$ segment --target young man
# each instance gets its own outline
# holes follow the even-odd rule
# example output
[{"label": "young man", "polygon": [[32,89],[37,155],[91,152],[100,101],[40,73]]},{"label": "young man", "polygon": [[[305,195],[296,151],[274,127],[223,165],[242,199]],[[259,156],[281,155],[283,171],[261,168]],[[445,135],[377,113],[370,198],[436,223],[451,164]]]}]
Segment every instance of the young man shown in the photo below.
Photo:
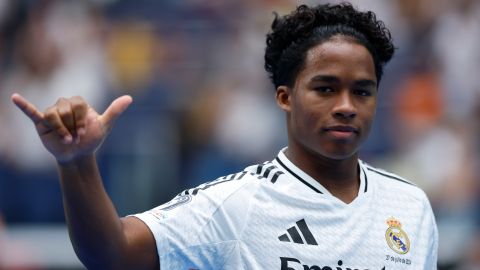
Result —
[{"label": "young man", "polygon": [[12,100],[35,124],[44,145],[57,158],[67,221],[75,251],[84,264],[91,269],[221,269],[436,269],[437,232],[433,214],[425,193],[410,182],[392,174],[372,167],[358,159],[358,149],[367,136],[375,113],[378,88],[384,64],[390,60],[394,51],[389,32],[373,13],[356,11],[350,4],[337,5],[301,6],[289,15],[275,19],[267,39],[265,66],[276,88],[276,102],[285,113],[288,132],[288,145],[271,161],[248,167],[244,171],[229,175],[182,192],[170,202],[141,214],[119,218],[103,187],[94,154],[112,127],[115,120],[133,100],[128,96],[117,98],[101,116],[79,97],[61,99],[43,113],[19,95],[13,95]]}]

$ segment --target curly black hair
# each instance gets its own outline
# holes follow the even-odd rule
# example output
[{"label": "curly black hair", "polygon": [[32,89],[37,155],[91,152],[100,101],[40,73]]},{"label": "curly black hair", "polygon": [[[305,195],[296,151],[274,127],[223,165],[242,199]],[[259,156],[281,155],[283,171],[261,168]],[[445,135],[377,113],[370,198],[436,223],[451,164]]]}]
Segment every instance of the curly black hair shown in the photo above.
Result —
[{"label": "curly black hair", "polygon": [[383,67],[392,57],[395,50],[390,32],[385,26],[383,22],[377,19],[375,14],[371,11],[365,12],[358,11],[349,3],[342,3],[337,5],[323,4],[313,7],[301,5],[290,14],[280,17],[275,12],[275,18],[271,26],[271,31],[266,36],[265,67],[276,89],[280,85],[292,87],[298,73],[303,67],[307,51],[316,45],[326,41],[336,35],[341,35],[353,38],[357,42],[366,47],[373,57],[377,79],[379,83],[383,73]]}]

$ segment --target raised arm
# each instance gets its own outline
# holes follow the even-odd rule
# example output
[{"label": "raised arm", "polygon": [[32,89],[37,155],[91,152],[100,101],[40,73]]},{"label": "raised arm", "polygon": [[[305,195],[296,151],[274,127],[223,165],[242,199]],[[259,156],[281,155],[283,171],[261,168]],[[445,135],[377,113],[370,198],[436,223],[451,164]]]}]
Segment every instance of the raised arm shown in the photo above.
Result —
[{"label": "raised arm", "polygon": [[115,121],[126,109],[132,101],[131,96],[122,96],[113,101],[103,114],[99,114],[80,97],[73,97],[69,99],[62,98],[44,112],[38,111],[35,106],[18,94],[13,94],[12,99],[13,103],[25,113],[33,122],[44,146],[57,159],[66,218],[70,236],[75,252],[84,265],[90,269],[159,269],[159,264],[154,237],[146,225],[141,221],[132,217],[120,218],[104,188],[95,157],[95,151],[99,148],[111,129]]}]

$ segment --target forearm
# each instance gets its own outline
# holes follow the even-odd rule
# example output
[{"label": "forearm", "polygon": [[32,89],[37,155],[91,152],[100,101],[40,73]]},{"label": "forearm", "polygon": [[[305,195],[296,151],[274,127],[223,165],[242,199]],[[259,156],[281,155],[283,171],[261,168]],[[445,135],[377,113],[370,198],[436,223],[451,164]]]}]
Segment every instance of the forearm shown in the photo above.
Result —
[{"label": "forearm", "polygon": [[113,205],[104,188],[95,157],[92,155],[77,160],[73,162],[58,164],[66,219],[68,225],[70,237],[74,248],[81,261],[88,267],[96,268],[100,267],[104,268],[111,267],[113,262],[120,262],[123,251],[126,246],[126,238],[123,232],[121,221]]}]

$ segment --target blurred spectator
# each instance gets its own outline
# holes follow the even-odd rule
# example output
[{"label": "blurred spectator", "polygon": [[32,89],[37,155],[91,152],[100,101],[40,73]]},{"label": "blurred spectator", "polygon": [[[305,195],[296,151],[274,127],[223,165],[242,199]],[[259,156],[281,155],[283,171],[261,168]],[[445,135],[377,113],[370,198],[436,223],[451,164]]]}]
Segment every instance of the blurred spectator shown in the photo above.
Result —
[{"label": "blurred spectator", "polygon": [[[1,179],[8,182],[7,188],[9,196],[1,198],[1,206],[6,204],[10,206],[5,213],[7,220],[19,221],[24,220],[42,220],[51,218],[62,220],[61,206],[56,213],[49,217],[48,197],[56,204],[61,201],[58,195],[58,184],[56,183],[55,162],[43,147],[30,121],[21,116],[10,103],[9,98],[13,92],[18,92],[30,99],[42,110],[54,103],[59,97],[81,95],[95,107],[103,103],[105,92],[105,65],[99,30],[100,24],[99,14],[87,2],[73,1],[38,1],[25,6],[27,16],[19,26],[12,45],[14,58],[5,71],[0,88],[2,114],[0,121],[10,128],[1,129],[1,161],[5,163],[12,172],[13,179]],[[33,193],[15,204],[10,203],[23,196],[19,195],[27,190]],[[36,197],[35,192],[39,186],[45,191],[50,191]],[[32,209],[36,209],[33,213],[27,214]]]},{"label": "blurred spectator", "polygon": [[29,248],[26,244],[16,240],[8,238],[6,231],[6,225],[3,220],[1,213],[0,214],[0,270],[40,270],[40,268],[30,265],[26,265],[24,262],[25,258],[30,258],[34,257]]},{"label": "blurred spectator", "polygon": [[444,94],[446,102],[446,117],[452,118],[456,121],[463,121],[470,118],[477,100],[480,98],[480,82],[477,77],[480,69],[480,51],[477,45],[480,41],[480,2],[475,0],[461,0],[459,1],[447,1],[447,5],[445,10],[439,18],[434,30],[432,48],[439,63]]}]

